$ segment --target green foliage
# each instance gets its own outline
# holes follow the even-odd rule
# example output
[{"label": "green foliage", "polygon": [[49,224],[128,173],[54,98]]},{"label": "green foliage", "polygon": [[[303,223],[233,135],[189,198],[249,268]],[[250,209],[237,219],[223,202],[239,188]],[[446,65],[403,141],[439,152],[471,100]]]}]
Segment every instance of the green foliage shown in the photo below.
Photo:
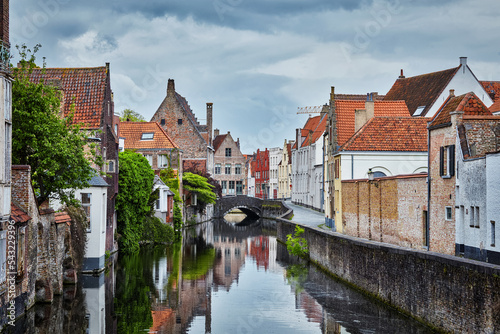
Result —
[{"label": "green foliage", "polygon": [[142,236],[142,223],[144,219],[151,211],[151,207],[149,200],[154,179],[154,173],[147,160],[141,154],[130,151],[124,151],[119,154],[120,163],[119,184],[119,193],[116,200],[116,209],[118,213],[118,232],[122,235],[119,240],[121,248],[127,251],[136,251],[139,247],[139,242]]},{"label": "green foliage", "polygon": [[86,231],[89,226],[89,222],[86,215],[85,211],[79,206],[67,206],[62,210],[68,213],[71,218],[72,222],[70,226],[72,245],[71,249],[76,269],[79,271],[83,263],[83,259],[85,254],[87,242],[87,233]]},{"label": "green foliage", "polygon": [[138,122],[145,122],[145,120],[143,116],[137,112],[133,111],[135,110],[128,109],[124,109],[120,114],[120,121],[125,122],[125,121]]},{"label": "green foliage", "polygon": [[72,124],[73,113],[64,117],[60,113],[60,105],[61,91],[55,87],[39,83],[33,83],[29,81],[29,76],[35,66],[35,54],[40,45],[36,46],[33,53],[24,45],[18,48],[21,58],[22,67],[13,69],[14,80],[12,86],[12,154],[13,164],[31,165],[32,180],[39,204],[51,198],[57,198],[69,205],[74,197],[74,190],[88,187],[88,182],[96,172],[92,167],[92,163],[102,166],[102,158],[98,153],[96,144],[88,141],[89,133],[80,130],[80,125]]},{"label": "green foliage", "polygon": [[302,264],[295,264],[287,267],[285,274],[288,284],[293,285],[296,294],[298,294],[304,290],[304,284],[306,283],[309,269],[306,265]]},{"label": "green foliage", "polygon": [[180,208],[178,203],[174,203],[173,214],[173,221],[174,229],[176,240],[180,240],[181,236],[181,231],[183,223],[182,222],[182,213],[181,208]]},{"label": "green foliage", "polygon": [[173,228],[169,225],[162,223],[160,219],[156,217],[145,217],[143,222],[143,226],[142,241],[145,241],[157,244],[162,243],[172,243],[174,239],[174,232]]},{"label": "green foliage", "polygon": [[179,179],[172,168],[170,167],[161,170],[159,175],[161,179],[170,189],[175,194],[174,197],[174,202],[178,203],[182,202],[179,192]]},{"label": "green foliage", "polygon": [[197,253],[196,256],[189,258],[184,258],[182,265],[182,278],[189,280],[196,280],[204,277],[207,273],[214,265],[215,257],[216,253],[214,248],[207,248]]},{"label": "green foliage", "polygon": [[192,193],[196,194],[199,201],[205,204],[215,204],[216,200],[216,195],[213,191],[213,186],[207,182],[207,178],[199,175],[187,172],[183,174],[183,183],[184,189]]},{"label": "green foliage", "polygon": [[301,257],[307,257],[309,252],[307,242],[304,238],[300,237],[304,232],[304,229],[302,228],[298,225],[296,225],[295,231],[295,235],[293,236],[290,234],[287,235],[287,239],[286,243],[288,251],[293,255],[294,255]]}]

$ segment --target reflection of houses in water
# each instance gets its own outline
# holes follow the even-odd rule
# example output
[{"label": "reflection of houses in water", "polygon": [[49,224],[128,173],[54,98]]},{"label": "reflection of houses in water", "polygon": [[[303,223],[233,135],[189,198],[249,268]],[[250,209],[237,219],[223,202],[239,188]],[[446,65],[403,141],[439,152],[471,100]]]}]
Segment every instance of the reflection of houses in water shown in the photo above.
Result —
[{"label": "reflection of houses in water", "polygon": [[166,256],[154,261],[152,271],[153,272],[154,284],[157,291],[157,302],[164,302],[167,298],[166,288],[169,276],[168,273],[167,257]]},{"label": "reflection of houses in water", "polygon": [[256,264],[258,269],[262,267],[267,271],[269,264],[269,238],[270,237],[266,236],[253,237],[255,238],[250,239],[250,255],[255,258]]},{"label": "reflection of houses in water", "polygon": [[214,280],[216,290],[218,286],[224,286],[228,292],[233,281],[238,281],[239,273],[241,268],[245,262],[245,256],[247,253],[247,245],[246,240],[235,237],[216,235],[214,238],[214,245],[216,252],[216,259],[214,267]]},{"label": "reflection of houses in water", "polygon": [[82,285],[85,296],[86,310],[86,316],[85,316],[87,323],[88,333],[105,334],[106,330],[105,287],[105,277],[104,272],[101,272],[99,276],[82,275]]}]

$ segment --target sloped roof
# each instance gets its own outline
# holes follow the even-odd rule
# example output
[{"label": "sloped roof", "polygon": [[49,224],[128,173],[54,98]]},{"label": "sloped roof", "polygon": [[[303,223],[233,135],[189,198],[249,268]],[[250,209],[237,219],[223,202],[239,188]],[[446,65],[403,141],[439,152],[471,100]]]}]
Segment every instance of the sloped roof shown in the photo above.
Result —
[{"label": "sloped roof", "polygon": [[67,212],[63,211],[64,212],[59,212],[55,213],[55,223],[64,223],[71,222],[71,218],[68,214]]},{"label": "sloped roof", "polygon": [[14,203],[11,203],[11,209],[10,218],[16,222],[26,222],[32,218],[26,213],[18,206]]},{"label": "sloped roof", "polygon": [[62,106],[63,110],[64,116],[68,116],[72,110],[72,106],[74,105],[75,114],[73,119],[73,123],[80,123],[85,128],[95,129],[100,127],[104,104],[107,78],[107,67],[82,68],[56,68],[34,69],[30,76],[30,82],[39,83],[43,80],[44,84],[50,84],[61,88],[64,94],[64,102]]},{"label": "sloped roof", "polygon": [[[120,137],[125,137],[124,146],[125,149],[165,149],[180,148],[170,137],[157,122],[121,122],[119,127]],[[153,133],[153,139],[145,140],[141,140],[141,138],[143,133]]]},{"label": "sloped roof", "polygon": [[493,101],[498,101],[500,97],[500,81],[480,81],[480,83],[489,95]]},{"label": "sloped roof", "polygon": [[393,151],[416,152],[427,152],[427,119],[423,118],[401,117],[375,117],[371,119],[342,146],[341,150],[346,151]]},{"label": "sloped roof", "polygon": [[500,112],[500,98],[496,100],[489,108],[489,110],[493,113]]},{"label": "sloped roof", "polygon": [[425,106],[425,107],[421,115],[424,116],[439,96],[456,73],[460,66],[454,68],[407,78],[398,78],[389,91],[385,96],[384,100],[405,100],[411,115],[413,115],[416,110],[419,106]]},{"label": "sloped roof", "polygon": [[[335,94],[335,99],[344,100],[364,100],[366,99],[366,95],[360,94]],[[385,95],[379,95],[379,94],[375,92],[371,94],[374,100],[383,100],[385,97]]]},{"label": "sloped roof", "polygon": [[429,128],[441,127],[451,125],[451,117],[450,113],[457,111],[463,111],[465,115],[493,115],[490,111],[484,104],[473,92],[469,92],[469,93],[458,96],[449,96],[437,112],[429,124]]},{"label": "sloped roof", "polygon": [[287,143],[287,144],[286,148],[287,146],[288,156],[288,164],[291,165],[292,161],[292,155],[291,153],[292,145],[291,143]]},{"label": "sloped roof", "polygon": [[[335,100],[337,123],[337,135],[338,145],[341,146],[355,133],[355,111],[361,109],[365,109],[365,100]],[[385,116],[393,116],[408,117],[409,113],[408,109],[404,101],[375,101],[374,102],[374,117]]]},{"label": "sloped roof", "polygon": [[222,134],[224,135],[219,135],[214,138],[213,143],[213,147],[216,152],[225,139],[227,135],[228,134]]},{"label": "sloped roof", "polygon": [[89,182],[90,187],[91,186],[98,187],[106,187],[110,185],[100,176],[98,175],[94,175]]}]

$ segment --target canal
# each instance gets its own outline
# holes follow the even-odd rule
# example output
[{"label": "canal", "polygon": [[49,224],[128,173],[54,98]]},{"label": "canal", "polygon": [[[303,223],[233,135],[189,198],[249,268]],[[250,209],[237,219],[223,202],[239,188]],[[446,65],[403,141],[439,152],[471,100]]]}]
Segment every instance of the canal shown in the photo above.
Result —
[{"label": "canal", "polygon": [[16,327],[10,327],[7,333],[377,333],[432,333],[428,328],[336,281],[314,267],[290,257],[285,246],[277,242],[275,222],[267,220],[232,222],[217,220],[185,230],[182,243],[167,247],[146,248],[133,255],[118,255],[110,269],[96,277],[83,277],[78,287],[67,287],[64,294],[51,304],[37,305],[16,323]]}]

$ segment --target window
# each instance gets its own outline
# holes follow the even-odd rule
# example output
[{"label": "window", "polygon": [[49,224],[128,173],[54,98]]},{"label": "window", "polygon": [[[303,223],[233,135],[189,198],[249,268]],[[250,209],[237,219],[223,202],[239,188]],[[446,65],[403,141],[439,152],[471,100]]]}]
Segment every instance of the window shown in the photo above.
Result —
[{"label": "window", "polygon": [[154,133],[142,133],[141,140],[153,140],[154,138]]},{"label": "window", "polygon": [[243,188],[242,181],[236,181],[236,194],[239,195],[243,194]]},{"label": "window", "polygon": [[158,168],[164,168],[168,167],[168,160],[167,155],[166,155],[160,154],[162,155],[158,155]]},{"label": "window", "polygon": [[182,119],[178,119],[178,125],[182,125],[183,121]]},{"label": "window", "polygon": [[6,255],[7,253],[7,248],[6,231],[4,230],[0,232],[0,283],[4,282],[6,279],[7,259]]},{"label": "window", "polygon": [[452,220],[452,207],[445,207],[445,219],[448,221]]},{"label": "window", "polygon": [[160,123],[162,126],[165,125],[165,119],[161,119]]},{"label": "window", "polygon": [[222,181],[221,188],[222,186],[222,193],[225,194],[227,193],[227,181]]},{"label": "window", "polygon": [[113,160],[108,160],[108,173],[115,173],[115,161]]},{"label": "window", "polygon": [[374,173],[373,171],[373,177],[375,178],[384,177],[387,175],[384,173],[379,171],[375,171]]},{"label": "window", "polygon": [[219,175],[220,173],[221,175],[221,164],[216,164],[215,167],[215,174]]},{"label": "window", "polygon": [[455,145],[451,145],[449,146],[444,146],[440,148],[440,175],[444,178],[448,178],[454,176],[455,168]]},{"label": "window", "polygon": [[225,167],[225,173],[226,175],[230,175],[231,173],[231,164],[226,164]]},{"label": "window", "polygon": [[416,110],[412,116],[421,116],[422,113],[425,108],[425,106],[419,106]]},{"label": "window", "polygon": [[491,232],[491,246],[495,247],[495,241],[496,237],[495,232],[495,221],[491,220],[490,222]]},{"label": "window", "polygon": [[235,174],[237,175],[241,175],[241,164],[236,164],[235,167]]},{"label": "window", "polygon": [[114,126],[115,134],[118,135],[118,124],[115,124]]},{"label": "window", "polygon": [[88,224],[87,233],[90,233],[91,231],[91,194],[89,193],[81,193],[81,199],[82,207],[86,214],[88,220]]},{"label": "window", "polygon": [[339,159],[335,159],[334,169],[335,179],[338,179],[340,174],[340,161]]},{"label": "window", "polygon": [[231,157],[231,148],[226,148],[225,151],[225,156],[227,157]]},{"label": "window", "polygon": [[470,227],[480,228],[480,223],[479,218],[480,220],[479,213],[479,207],[475,206],[471,206],[470,209]]},{"label": "window", "polygon": [[144,154],[143,156],[145,157],[150,165],[151,167],[153,164],[153,157],[152,155]]},{"label": "window", "polygon": [[235,192],[235,181],[229,181],[229,185],[228,194],[234,194]]},{"label": "window", "polygon": [[5,116],[4,114],[5,120],[10,121],[11,119],[11,96],[12,92],[11,87],[11,82],[8,80],[3,79],[4,89],[4,99],[5,105],[4,103]]}]

